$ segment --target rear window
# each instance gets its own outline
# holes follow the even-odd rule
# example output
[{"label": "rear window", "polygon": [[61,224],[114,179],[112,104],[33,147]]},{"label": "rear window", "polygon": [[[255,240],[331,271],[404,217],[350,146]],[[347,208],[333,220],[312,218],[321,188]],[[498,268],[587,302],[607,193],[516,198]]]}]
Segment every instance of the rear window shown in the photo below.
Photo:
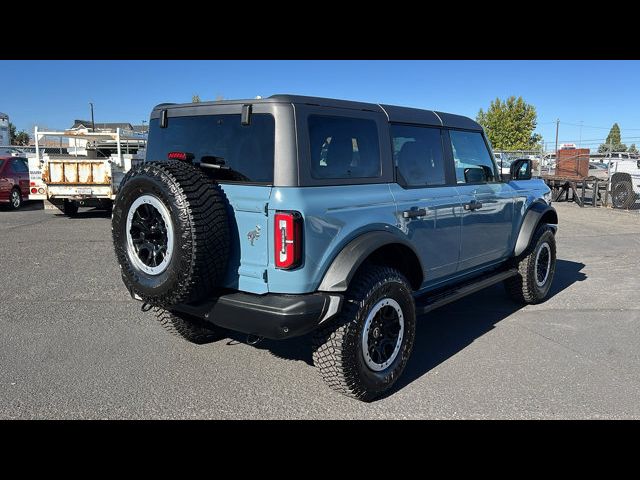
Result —
[{"label": "rear window", "polygon": [[273,116],[266,114],[252,114],[250,124],[242,126],[240,113],[231,115],[218,115],[175,117],[168,117],[168,128],[160,128],[158,119],[151,119],[146,157],[146,161],[167,160],[169,152],[184,152],[193,155],[194,163],[198,163],[205,159],[205,163],[214,163],[220,165],[216,177],[222,181],[273,184],[275,124]]},{"label": "rear window", "polygon": [[332,116],[310,115],[308,120],[311,154],[311,174],[314,179],[334,179],[371,178],[381,176],[381,163],[377,127],[375,121],[366,119]]}]

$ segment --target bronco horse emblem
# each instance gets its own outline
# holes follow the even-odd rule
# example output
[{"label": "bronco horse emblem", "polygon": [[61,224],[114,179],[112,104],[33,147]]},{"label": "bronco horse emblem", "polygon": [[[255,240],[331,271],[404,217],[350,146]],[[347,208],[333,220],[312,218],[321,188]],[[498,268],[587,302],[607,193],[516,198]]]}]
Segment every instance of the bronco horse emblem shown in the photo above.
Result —
[{"label": "bronco horse emblem", "polygon": [[253,246],[256,238],[260,237],[260,230],[261,230],[259,225],[256,225],[256,229],[249,232],[248,232],[247,236],[250,242],[251,246]]}]

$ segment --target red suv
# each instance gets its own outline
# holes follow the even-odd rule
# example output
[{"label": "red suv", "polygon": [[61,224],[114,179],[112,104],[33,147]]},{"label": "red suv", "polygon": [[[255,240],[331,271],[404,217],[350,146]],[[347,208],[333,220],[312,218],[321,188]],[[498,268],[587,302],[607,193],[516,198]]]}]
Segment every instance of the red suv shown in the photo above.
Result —
[{"label": "red suv", "polygon": [[22,205],[23,200],[28,199],[29,191],[29,172],[27,158],[8,156],[0,156],[0,204],[9,204],[10,208],[17,209]]}]

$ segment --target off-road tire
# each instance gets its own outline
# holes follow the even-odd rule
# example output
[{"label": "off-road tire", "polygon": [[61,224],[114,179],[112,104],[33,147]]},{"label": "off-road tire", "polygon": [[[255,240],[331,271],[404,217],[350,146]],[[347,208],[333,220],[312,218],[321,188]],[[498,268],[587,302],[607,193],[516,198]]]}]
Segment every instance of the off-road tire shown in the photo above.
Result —
[{"label": "off-road tire", "polygon": [[[537,229],[528,247],[512,264],[518,270],[518,274],[504,281],[505,288],[509,296],[518,303],[535,304],[542,302],[546,297],[550,289],[555,271],[556,257],[556,249],[555,236],[551,228],[545,224],[541,224]],[[543,286],[539,286],[536,280],[536,256],[544,244],[549,245],[551,260],[547,278]]]},{"label": "off-road tire", "polygon": [[[411,288],[405,277],[398,271],[390,267],[374,265],[364,265],[352,280],[346,295],[342,312],[313,333],[313,361],[325,382],[334,390],[347,396],[364,401],[370,401],[390,390],[405,368],[414,344],[416,318],[414,301]],[[370,369],[364,359],[361,337],[369,311],[383,298],[392,298],[401,306],[404,319],[404,333],[400,349],[395,359],[386,369],[377,372]]]},{"label": "off-road tire", "polygon": [[198,344],[203,344],[210,343],[226,337],[226,330],[204,321],[180,312],[173,312],[157,307],[153,309],[156,318],[163,328],[171,334],[182,338],[191,343]]},{"label": "off-road tire", "polygon": [[634,193],[632,182],[628,180],[618,180],[611,185],[611,198],[613,207],[620,209],[627,209],[632,207],[635,202],[635,191]]},{"label": "off-road tire", "polygon": [[79,206],[76,202],[70,201],[65,199],[63,202],[63,213],[68,216],[72,217],[76,215],[78,215],[77,214],[79,210]]},{"label": "off-road tire", "polygon": [[[209,296],[222,281],[226,271],[230,247],[230,236],[225,197],[219,186],[193,165],[177,161],[143,163],[133,168],[124,177],[115,201],[112,216],[112,233],[116,256],[121,268],[122,279],[129,291],[138,295],[148,304],[167,309],[179,303],[195,302]],[[150,275],[136,267],[129,257],[127,246],[127,216],[132,203],[141,195],[151,195],[161,202],[168,210],[173,230],[174,249],[166,269],[160,274]]]},{"label": "off-road tire", "polygon": [[[22,199],[20,190],[18,188],[14,188],[11,192],[10,196],[9,207],[10,209],[14,210],[18,210],[22,205]],[[17,205],[16,203],[17,200]]]}]

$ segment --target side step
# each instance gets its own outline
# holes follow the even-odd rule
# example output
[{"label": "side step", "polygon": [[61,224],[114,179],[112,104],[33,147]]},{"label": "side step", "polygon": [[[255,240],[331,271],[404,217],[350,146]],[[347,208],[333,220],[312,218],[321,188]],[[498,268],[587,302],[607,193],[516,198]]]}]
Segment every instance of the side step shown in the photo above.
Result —
[{"label": "side step", "polygon": [[518,274],[517,269],[509,269],[511,270],[502,271],[477,278],[447,290],[427,293],[416,299],[416,315],[421,315],[450,303],[502,281]]}]

